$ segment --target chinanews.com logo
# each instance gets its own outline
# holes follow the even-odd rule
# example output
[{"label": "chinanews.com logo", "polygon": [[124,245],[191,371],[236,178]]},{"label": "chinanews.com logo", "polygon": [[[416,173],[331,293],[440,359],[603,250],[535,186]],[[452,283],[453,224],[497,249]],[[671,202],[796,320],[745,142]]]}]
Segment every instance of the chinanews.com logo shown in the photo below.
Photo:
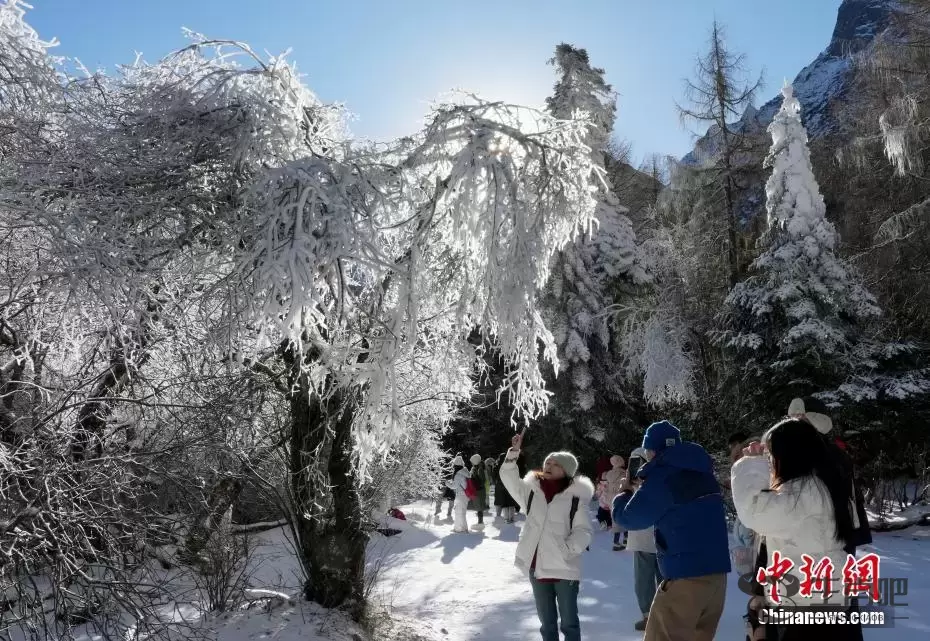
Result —
[{"label": "chinanews.com logo", "polygon": [[[893,608],[908,606],[899,598],[907,596],[907,578],[880,577],[880,557],[872,552],[858,559],[848,554],[839,579],[832,561],[827,557],[817,560],[808,555],[802,555],[800,566],[776,550],[771,556],[771,565],[739,578],[739,588],[745,593],[757,596],[760,586],[769,603],[759,614],[760,621],[786,625],[815,624],[856,624],[866,627],[892,627],[895,620],[909,618],[894,615]],[[811,601],[817,598],[816,607]]]},{"label": "chinanews.com logo", "polygon": [[893,618],[889,619],[884,611],[877,610],[849,611],[835,607],[762,608],[759,612],[759,624],[794,625],[859,625],[863,627],[889,627],[889,623]]}]

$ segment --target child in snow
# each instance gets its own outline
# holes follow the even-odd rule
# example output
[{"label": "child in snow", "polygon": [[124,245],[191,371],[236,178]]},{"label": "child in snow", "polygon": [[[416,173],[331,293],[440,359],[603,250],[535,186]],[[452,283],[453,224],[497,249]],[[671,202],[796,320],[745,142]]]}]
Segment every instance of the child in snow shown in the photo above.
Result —
[{"label": "child in snow", "polygon": [[464,533],[468,531],[466,516],[468,501],[466,493],[467,482],[470,477],[469,473],[465,466],[463,458],[460,454],[452,461],[453,467],[453,477],[451,481],[447,481],[448,487],[455,493],[455,497],[453,506],[454,516],[453,532],[458,533]]},{"label": "child in snow", "polygon": [[[615,455],[610,458],[612,468],[605,473],[606,486],[606,491],[610,498],[610,501],[620,493],[623,482],[627,475],[627,469],[625,460],[620,455]],[[612,529],[614,534],[613,541],[613,551],[623,551],[626,547],[628,535],[627,532],[616,523],[612,523]]]},{"label": "child in snow", "polygon": [[526,522],[521,532],[514,564],[529,575],[541,627],[542,641],[558,641],[560,628],[566,641],[581,641],[578,602],[582,554],[590,543],[592,532],[587,506],[593,496],[594,488],[590,480],[582,476],[576,476],[579,461],[569,452],[555,452],[547,456],[542,470],[532,472],[521,479],[516,461],[522,446],[522,435],[515,435],[500,472],[501,481],[526,514]]},{"label": "child in snow", "polygon": [[[740,519],[746,526],[765,538],[766,548],[792,560],[800,559],[805,553],[818,560],[827,556],[833,564],[832,586],[843,585],[841,571],[846,561],[847,550],[857,536],[857,515],[851,473],[830,449],[826,441],[810,421],[789,417],[775,425],[764,435],[762,443],[754,442],[744,449],[744,455],[731,469],[731,483],[735,506]],[[767,624],[764,638],[782,641],[800,641],[819,639],[862,641],[862,631],[859,625],[820,624],[815,626],[782,626]],[[779,583],[780,597],[778,604],[767,594],[766,599],[772,606],[785,607],[827,605],[828,595],[814,593],[812,598],[794,599],[782,590],[785,583]],[[788,571],[797,581],[801,581],[800,561]],[[832,603],[837,604],[835,593]]]},{"label": "child in snow", "polygon": [[476,488],[477,493],[474,499],[469,502],[469,508],[474,509],[477,513],[478,522],[474,527],[475,531],[480,531],[484,529],[484,520],[483,522],[484,511],[488,509],[487,499],[486,470],[482,458],[479,454],[474,454],[470,459],[472,466],[470,472],[470,476]]}]

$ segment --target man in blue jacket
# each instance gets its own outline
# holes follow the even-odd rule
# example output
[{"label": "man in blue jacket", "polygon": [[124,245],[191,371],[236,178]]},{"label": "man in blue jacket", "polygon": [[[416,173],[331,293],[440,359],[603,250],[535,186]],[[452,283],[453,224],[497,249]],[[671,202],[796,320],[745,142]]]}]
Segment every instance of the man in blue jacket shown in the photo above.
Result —
[{"label": "man in blue jacket", "polygon": [[659,567],[665,579],[657,592],[647,620],[644,641],[712,641],[724,608],[727,576],[731,569],[724,502],[713,471],[712,459],[700,445],[681,441],[680,431],[667,420],[650,425],[646,431],[642,445],[648,461],[637,474],[643,481],[635,493],[629,479],[625,480],[620,494],[614,498],[612,514],[615,523],[628,530],[639,530],[654,526]]}]

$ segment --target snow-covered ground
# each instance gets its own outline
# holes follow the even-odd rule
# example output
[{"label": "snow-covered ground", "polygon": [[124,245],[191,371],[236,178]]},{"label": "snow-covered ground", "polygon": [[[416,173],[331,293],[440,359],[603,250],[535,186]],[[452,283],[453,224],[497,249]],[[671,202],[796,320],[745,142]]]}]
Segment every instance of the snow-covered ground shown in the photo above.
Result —
[{"label": "snow-covered ground", "polygon": [[[371,558],[384,560],[374,596],[398,615],[421,621],[427,638],[454,641],[523,641],[538,638],[538,623],[527,579],[512,564],[521,521],[512,526],[491,519],[484,533],[454,535],[445,519],[435,522],[429,504],[421,503],[402,508],[412,523],[401,535],[373,542]],[[583,637],[586,641],[634,641],[643,637],[632,628],[639,614],[632,588],[632,553],[611,551],[611,533],[596,531],[595,539],[584,560],[584,576],[580,597]],[[927,639],[930,632],[930,528],[913,527],[895,533],[876,533],[874,549],[882,556],[881,575],[909,579],[909,595],[900,599],[909,606],[895,609],[895,616],[910,618],[897,620],[894,629],[865,630],[865,640],[917,641]],[[731,575],[726,609],[716,638],[728,640],[744,639],[742,617],[748,597],[738,590],[735,575]],[[470,524],[475,521],[475,514],[469,513]]]},{"label": "snow-covered ground", "polygon": [[[389,614],[391,622],[380,627],[377,641],[527,641],[538,639],[538,624],[527,578],[512,565],[522,520],[511,526],[489,517],[484,533],[453,534],[451,521],[434,519],[432,506],[425,501],[403,507],[407,522],[384,518],[384,526],[403,530],[391,538],[374,533],[369,549],[369,569],[377,577],[370,596],[376,607]],[[256,534],[259,545],[252,559],[249,584],[254,588],[280,593],[282,598],[261,601],[267,593],[252,591],[253,607],[203,621],[197,627],[218,641],[366,641],[365,633],[341,615],[298,600],[300,577],[283,527]],[[585,554],[580,606],[584,641],[634,641],[643,637],[632,628],[639,614],[632,588],[632,553],[611,551],[611,533],[596,531],[590,551]],[[895,609],[895,628],[865,630],[866,641],[919,641],[930,637],[930,527],[915,526],[894,532],[876,533],[874,549],[882,558],[881,575],[908,579],[909,595],[900,599],[909,606]],[[716,639],[742,641],[746,596],[737,589],[736,576],[731,573],[726,608]],[[193,619],[201,618],[192,606],[185,613]],[[94,634],[78,635],[82,641],[100,639]],[[475,513],[468,513],[469,523],[475,523]]]}]

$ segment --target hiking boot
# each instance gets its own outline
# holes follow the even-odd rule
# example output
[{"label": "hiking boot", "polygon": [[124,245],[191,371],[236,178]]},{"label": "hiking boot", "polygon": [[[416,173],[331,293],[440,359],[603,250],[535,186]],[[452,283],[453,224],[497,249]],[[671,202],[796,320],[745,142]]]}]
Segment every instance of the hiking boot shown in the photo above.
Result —
[{"label": "hiking boot", "polygon": [[648,617],[644,616],[642,620],[638,621],[634,624],[634,629],[638,631],[645,631],[647,625],[647,621]]}]

